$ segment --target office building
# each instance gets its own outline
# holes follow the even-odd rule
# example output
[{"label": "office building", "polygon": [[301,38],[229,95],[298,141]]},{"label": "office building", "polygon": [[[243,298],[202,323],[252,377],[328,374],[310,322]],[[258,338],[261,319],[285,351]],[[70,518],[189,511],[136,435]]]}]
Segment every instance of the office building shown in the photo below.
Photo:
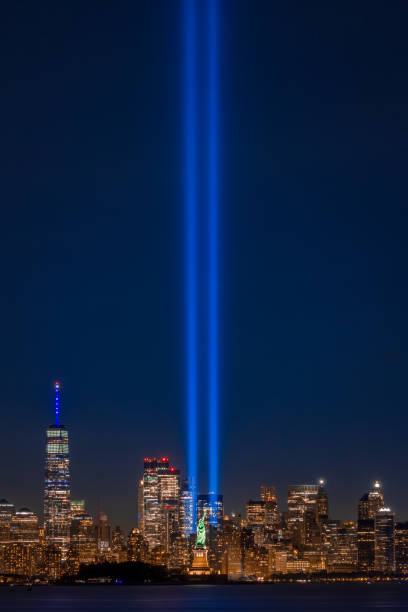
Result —
[{"label": "office building", "polygon": [[375,570],[384,573],[391,573],[395,571],[395,515],[389,508],[385,507],[379,509],[375,517]]},{"label": "office building", "polygon": [[98,522],[96,526],[96,537],[98,553],[101,557],[105,557],[108,553],[110,546],[110,536],[111,528],[107,516],[104,512],[98,511]]},{"label": "office building", "polygon": [[408,522],[400,523],[396,523],[395,530],[395,549],[396,571],[399,573],[406,575],[408,574]]},{"label": "office building", "polygon": [[70,569],[71,573],[77,573],[80,564],[91,564],[96,562],[98,550],[96,538],[94,521],[91,515],[86,513],[82,514],[77,514],[72,517],[70,527],[70,542],[69,555]]},{"label": "office building", "polygon": [[0,544],[9,542],[11,537],[10,534],[10,530],[12,518],[15,512],[15,508],[13,504],[9,503],[6,499],[0,499]]},{"label": "office building", "polygon": [[46,432],[45,486],[44,495],[44,525],[45,541],[47,545],[53,544],[61,548],[62,560],[66,559],[69,546],[70,528],[70,496],[69,443],[67,428],[59,422],[59,383],[55,383],[56,402],[55,423],[49,426]]},{"label": "office building", "polygon": [[375,480],[372,490],[361,497],[358,504],[358,571],[367,572],[375,570],[375,518],[378,512],[384,505],[384,496],[382,492],[380,483]]},{"label": "office building", "polygon": [[147,542],[141,533],[139,529],[133,528],[130,532],[127,538],[127,560],[130,562],[150,562],[149,554],[149,550]]},{"label": "office building", "polygon": [[318,520],[317,505],[319,490],[319,485],[309,485],[292,485],[288,487],[288,505],[287,526],[292,539],[298,546],[302,546],[306,544],[318,544],[321,537],[321,532]]},{"label": "office building", "polygon": [[316,501],[316,505],[317,519],[320,524],[327,523],[329,516],[329,509],[328,496],[327,491],[325,487],[325,482],[322,478],[318,482],[318,488]]},{"label": "office building", "polygon": [[193,524],[193,497],[191,489],[187,480],[184,480],[182,483],[180,493],[180,529],[181,533],[184,538],[189,538],[192,533],[194,533],[195,527]]},{"label": "office building", "polygon": [[157,458],[145,458],[144,463],[143,486],[143,536],[148,544],[151,555],[158,547],[157,555],[162,559],[164,554],[169,554],[173,537],[178,534],[180,527],[180,473],[170,463],[168,457]]},{"label": "office building", "polygon": [[278,507],[276,493],[274,486],[261,486],[261,499],[265,504],[265,515],[266,525],[269,527],[276,526],[278,521]]}]

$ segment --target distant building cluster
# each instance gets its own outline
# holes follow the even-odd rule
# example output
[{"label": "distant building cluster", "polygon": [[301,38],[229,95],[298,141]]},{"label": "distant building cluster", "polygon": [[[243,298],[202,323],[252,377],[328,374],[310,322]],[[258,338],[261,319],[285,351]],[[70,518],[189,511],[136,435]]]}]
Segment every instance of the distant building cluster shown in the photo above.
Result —
[{"label": "distant building cluster", "polygon": [[57,422],[46,429],[45,481],[44,486],[44,523],[26,507],[18,510],[5,499],[0,499],[0,576],[9,578],[14,576],[39,577],[53,581],[60,579],[63,575],[76,576],[81,565],[109,562],[139,561],[162,566],[179,573],[187,572],[191,564],[196,538],[193,516],[205,516],[208,563],[212,573],[225,575],[230,579],[250,579],[261,580],[291,574],[316,574],[323,572],[330,574],[391,575],[396,573],[408,575],[408,523],[396,522],[394,514],[387,505],[379,481],[358,501],[358,522],[344,522],[330,518],[328,497],[324,481],[315,484],[293,485],[288,487],[287,511],[279,512],[275,486],[261,486],[259,499],[247,501],[245,516],[224,513],[223,496],[207,494],[193,495],[192,489],[166,457],[144,458],[144,467],[137,494],[137,516],[135,498],[135,526],[126,537],[119,526],[112,530],[105,512],[99,512],[96,520],[87,512],[84,500],[71,500],[71,492],[68,429]]}]

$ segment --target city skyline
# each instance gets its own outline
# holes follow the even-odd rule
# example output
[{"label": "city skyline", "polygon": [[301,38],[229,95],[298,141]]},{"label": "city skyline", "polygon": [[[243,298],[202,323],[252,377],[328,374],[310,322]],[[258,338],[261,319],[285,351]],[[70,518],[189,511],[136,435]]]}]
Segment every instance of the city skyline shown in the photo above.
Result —
[{"label": "city skyline", "polygon": [[133,578],[156,567],[163,579],[210,579],[217,576],[225,581],[281,581],[294,574],[317,579],[362,581],[368,577],[403,579],[408,575],[408,521],[401,521],[390,507],[378,480],[359,499],[357,507],[357,521],[346,521],[334,517],[324,479],[317,479],[314,484],[289,485],[287,489],[287,510],[279,507],[275,486],[270,483],[259,487],[258,499],[249,499],[245,506],[245,514],[225,513],[223,494],[199,494],[193,499],[193,489],[167,456],[143,458],[143,474],[133,495],[136,499],[136,525],[125,535],[119,524],[113,529],[106,513],[98,507],[97,520],[90,514],[85,499],[71,499],[70,461],[68,428],[60,421],[60,382],[55,382],[55,420],[46,430],[44,486],[44,522],[27,507],[19,509],[7,499],[0,498],[0,578],[2,582],[17,578],[50,582],[61,580],[70,582],[100,572],[99,581],[112,580],[112,573],[121,575],[133,563]]},{"label": "city skyline", "polygon": [[[46,430],[45,474],[44,489],[44,512],[38,511],[36,503],[30,503],[26,498],[23,507],[34,511],[37,516],[44,518],[45,540],[62,546],[66,554],[67,547],[63,542],[69,538],[69,507],[70,499],[87,498],[85,491],[79,491],[75,488],[72,496],[72,480],[70,474],[70,460],[68,427],[60,421],[61,409],[61,382],[54,382],[54,422],[50,424]],[[114,524],[124,525],[125,533],[134,527],[140,527],[140,507],[140,485],[152,488],[153,498],[157,498],[160,487],[165,486],[165,497],[171,505],[172,499],[178,498],[184,490],[191,492],[187,482],[187,473],[181,476],[181,471],[171,463],[169,457],[160,455],[143,458],[144,470],[137,474],[134,490],[129,490],[128,503],[134,515],[133,521],[129,523],[110,511],[108,513]],[[318,477],[309,479],[314,483],[308,485],[291,482],[286,484],[285,495],[276,494],[276,484],[262,482],[252,481],[252,488],[261,493],[258,501],[253,501],[254,495],[246,498],[242,497],[239,507],[232,507],[221,492],[222,515],[236,514],[243,516],[248,512],[248,504],[270,506],[269,515],[277,517],[277,512],[291,511],[290,498],[296,499],[297,491],[309,490],[314,496],[321,486],[324,493],[324,511],[322,516],[328,517],[327,480]],[[354,516],[338,516],[336,510],[331,507],[330,516],[342,521],[352,521],[357,523],[361,513],[360,508],[369,502],[371,494],[367,493],[356,501]],[[211,518],[212,513],[209,492],[201,489],[196,492],[196,501],[200,517],[205,506],[209,509],[209,524],[217,525]],[[383,492],[378,503],[374,501],[375,511],[386,506],[402,522],[408,519],[408,508],[394,512],[399,502],[385,505]],[[149,530],[148,525],[144,525],[147,543],[158,545],[157,520],[159,510],[152,510],[153,531]],[[96,515],[110,505],[101,502],[103,496],[99,495],[97,507],[92,514]],[[376,492],[382,486],[377,478],[371,481],[373,494],[377,499]],[[195,533],[194,521],[190,520],[186,533]],[[146,484],[146,473],[149,480],[149,472],[156,474],[151,484]],[[0,491],[0,496],[5,501],[11,502],[8,495]],[[363,510],[363,517],[371,517],[367,510]],[[166,485],[160,485],[161,480],[166,481]],[[87,503],[87,509],[93,506]],[[58,520],[52,517],[58,515]],[[11,500],[14,506],[19,507]],[[153,506],[158,503],[153,501]]]},{"label": "city skyline", "polygon": [[[406,372],[408,367],[406,193],[408,87],[405,76],[408,45],[403,26],[408,18],[408,5],[398,0],[385,10],[382,2],[346,6],[341,2],[305,4],[299,0],[280,3],[239,1],[218,3],[216,47],[208,44],[208,3],[197,2],[196,83],[197,343],[197,392],[202,444],[197,453],[198,493],[206,495],[212,478],[228,509],[242,510],[247,499],[256,501],[260,484],[275,486],[279,505],[286,499],[288,485],[326,479],[335,516],[356,519],[356,501],[375,479],[383,483],[393,511],[402,518],[408,505],[408,491],[403,487],[406,446]],[[2,21],[3,182],[0,251],[3,272],[0,293],[3,350],[0,355],[0,408],[2,415],[1,495],[41,516],[45,431],[53,403],[52,381],[62,382],[61,410],[69,435],[71,494],[85,500],[94,517],[99,507],[131,529],[136,511],[128,493],[138,488],[140,459],[157,451],[170,458],[184,476],[188,474],[186,317],[185,196],[186,179],[185,44],[184,2],[101,4],[95,1],[36,5],[24,0],[20,5],[6,1]],[[217,230],[209,232],[210,193],[218,186]],[[207,417],[210,403],[218,410],[219,431]],[[210,381],[210,370],[218,384],[217,404]],[[220,261],[214,267],[214,235]],[[210,439],[218,451],[207,456]]]}]

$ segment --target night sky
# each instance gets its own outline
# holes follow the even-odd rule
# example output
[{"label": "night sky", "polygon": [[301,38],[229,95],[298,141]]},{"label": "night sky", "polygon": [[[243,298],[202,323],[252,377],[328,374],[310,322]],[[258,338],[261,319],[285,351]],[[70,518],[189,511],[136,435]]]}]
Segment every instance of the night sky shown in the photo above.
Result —
[{"label": "night sky", "polygon": [[[220,331],[221,487],[227,511],[243,509],[246,499],[258,497],[259,484],[276,484],[281,510],[285,508],[286,486],[327,478],[332,518],[355,519],[357,500],[377,477],[384,483],[386,500],[400,519],[408,519],[406,472],[408,337],[407,242],[408,86],[407,2],[224,0],[220,5]],[[3,1],[0,27],[1,129],[0,315],[1,319],[0,385],[1,433],[0,496],[42,513],[44,430],[53,419],[53,382],[58,379],[62,387],[62,421],[70,428],[72,498],[86,498],[88,511],[95,514],[99,505],[126,530],[135,525],[137,485],[144,455],[168,455],[185,474],[185,394],[183,46],[182,8],[180,1],[40,1]],[[205,283],[200,283],[201,420],[205,429]],[[200,471],[203,493],[206,489],[205,430]],[[200,268],[205,278],[205,255]]]}]

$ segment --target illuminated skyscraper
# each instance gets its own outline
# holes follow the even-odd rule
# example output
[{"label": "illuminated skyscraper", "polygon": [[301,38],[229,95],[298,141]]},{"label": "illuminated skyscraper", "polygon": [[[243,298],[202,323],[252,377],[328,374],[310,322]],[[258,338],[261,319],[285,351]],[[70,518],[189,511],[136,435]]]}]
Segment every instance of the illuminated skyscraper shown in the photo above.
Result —
[{"label": "illuminated skyscraper", "polygon": [[108,552],[110,545],[110,540],[111,528],[108,522],[108,518],[105,513],[100,511],[98,514],[98,522],[96,526],[96,536],[98,552],[104,558]]},{"label": "illuminated skyscraper", "polygon": [[381,484],[377,481],[375,481],[372,490],[368,493],[364,494],[361,498],[358,505],[358,518],[362,520],[374,520],[376,515],[380,508],[384,507],[384,497],[383,493],[381,489]]},{"label": "illuminated skyscraper", "polygon": [[125,540],[124,535],[122,531],[119,526],[116,526],[112,534],[112,559],[116,562],[123,562],[127,560],[127,552],[125,544]]},{"label": "illuminated skyscraper", "polygon": [[234,580],[238,579],[243,575],[243,570],[242,531],[240,527],[238,527],[235,521],[225,517],[221,538],[222,538],[222,550],[224,551],[222,569],[222,573],[228,576],[228,578]]},{"label": "illuminated skyscraper", "polygon": [[91,515],[85,513],[83,514],[77,514],[72,518],[71,525],[71,535],[70,556],[73,567],[78,568],[80,564],[90,564],[95,563],[97,555],[97,544],[94,521]]},{"label": "illuminated skyscraper", "polygon": [[380,483],[376,481],[373,486],[372,490],[368,493],[364,494],[359,501],[358,506],[358,569],[364,572],[374,570],[375,564],[375,518],[378,512],[384,505],[384,496],[382,492]]},{"label": "illuminated skyscraper", "polygon": [[293,485],[288,487],[288,527],[294,539],[298,544],[313,543],[319,536],[319,530],[317,510],[317,504],[319,489],[319,485]]},{"label": "illuminated skyscraper", "polygon": [[352,522],[343,522],[336,520],[329,520],[325,526],[325,536],[327,552],[327,570],[330,572],[352,572],[356,570],[357,562],[357,533],[356,524]]},{"label": "illuminated skyscraper", "polygon": [[157,547],[162,546],[167,555],[169,551],[172,538],[177,532],[179,528],[180,504],[180,473],[170,463],[168,457],[157,458],[145,458],[144,463],[143,488],[143,535],[149,546],[150,553]]},{"label": "illuminated skyscraper", "polygon": [[253,538],[256,545],[261,546],[264,544],[265,538],[265,530],[267,517],[266,516],[266,502],[258,500],[249,500],[246,505],[246,523],[248,528],[253,535]]},{"label": "illuminated skyscraper", "polygon": [[187,480],[182,483],[180,494],[180,529],[181,533],[184,538],[188,538],[190,534],[194,532],[195,527],[193,524],[193,501],[192,490]]},{"label": "illuminated skyscraper", "polygon": [[143,490],[144,508],[143,511],[143,534],[151,550],[160,544],[160,527],[161,521],[160,490],[159,479],[157,471],[157,459],[144,458]]},{"label": "illuminated skyscraper", "polygon": [[137,506],[138,510],[137,521],[137,527],[142,533],[144,529],[143,525],[144,507],[144,500],[143,483],[143,479],[139,480],[138,491]]},{"label": "illuminated skyscraper", "polygon": [[131,562],[145,562],[149,561],[148,554],[148,547],[147,543],[145,539],[137,528],[133,528],[130,532],[127,538],[127,560]]},{"label": "illuminated skyscraper", "polygon": [[44,497],[44,530],[45,540],[47,545],[53,544],[61,548],[62,561],[66,559],[69,546],[70,532],[70,483],[69,460],[69,444],[67,428],[59,422],[59,385],[58,381],[55,385],[55,423],[49,426],[46,432],[45,488]]},{"label": "illuminated skyscraper", "polygon": [[329,512],[328,495],[325,486],[325,482],[322,478],[318,482],[318,490],[316,503],[317,505],[316,509],[317,511],[317,519],[319,523],[327,523],[329,516]]},{"label": "illuminated skyscraper", "polygon": [[2,547],[3,568],[6,572],[24,575],[32,575],[38,572],[42,559],[42,548],[39,542],[39,530],[38,517],[27,508],[23,508],[12,515],[10,527],[10,541]]},{"label": "illuminated skyscraper", "polygon": [[11,537],[10,534],[10,530],[12,518],[15,513],[15,509],[14,505],[10,503],[5,499],[0,499],[0,544],[9,542]]},{"label": "illuminated skyscraper", "polygon": [[375,517],[375,570],[384,573],[391,573],[395,571],[395,517],[393,512],[388,508],[383,507],[379,509]]},{"label": "illuminated skyscraper", "polygon": [[27,508],[23,508],[16,512],[12,517],[10,530],[11,540],[16,542],[33,543],[39,543],[39,530],[38,517],[31,511]]},{"label": "illuminated skyscraper", "polygon": [[257,525],[265,525],[266,521],[266,517],[265,502],[257,500],[249,500],[246,505],[246,521],[248,526]]},{"label": "illuminated skyscraper", "polygon": [[408,574],[408,521],[403,523],[397,523],[395,527],[395,547],[396,567],[396,571],[404,574]]},{"label": "illuminated skyscraper", "polygon": [[261,499],[265,504],[265,513],[266,525],[270,527],[271,526],[276,524],[278,520],[278,510],[276,492],[274,486],[261,486]]}]

